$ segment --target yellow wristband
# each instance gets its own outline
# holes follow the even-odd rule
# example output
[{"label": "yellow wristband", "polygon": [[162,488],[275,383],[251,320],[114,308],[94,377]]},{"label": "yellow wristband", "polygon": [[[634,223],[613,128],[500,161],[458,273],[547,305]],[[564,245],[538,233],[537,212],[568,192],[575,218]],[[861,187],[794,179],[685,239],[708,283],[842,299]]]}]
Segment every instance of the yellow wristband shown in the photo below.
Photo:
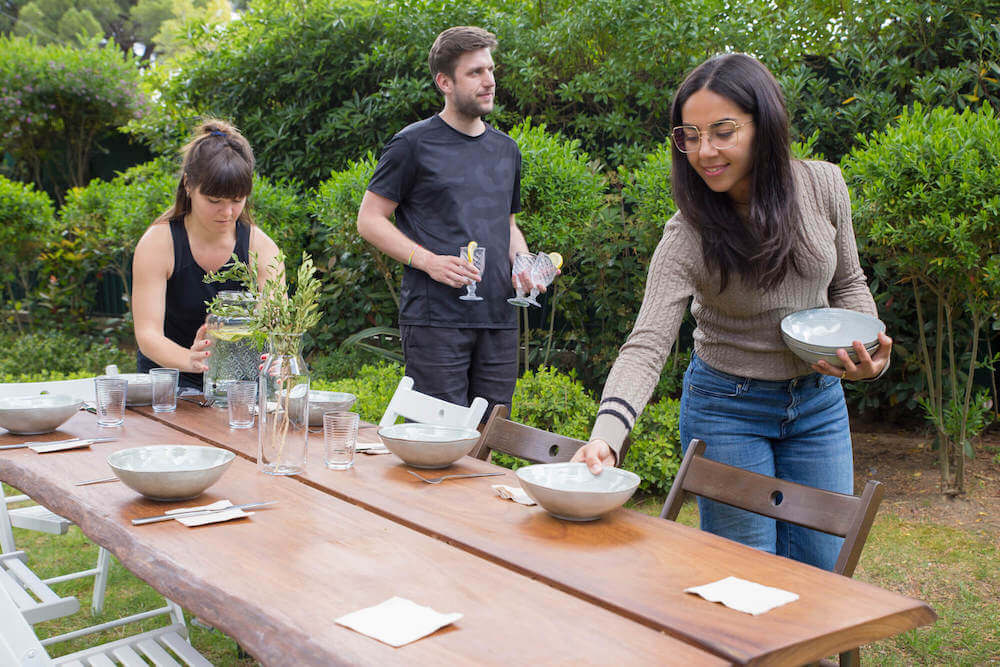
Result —
[{"label": "yellow wristband", "polygon": [[421,247],[423,247],[418,244],[414,244],[414,245],[409,255],[407,262],[407,266],[412,266],[412,260],[417,249]]}]

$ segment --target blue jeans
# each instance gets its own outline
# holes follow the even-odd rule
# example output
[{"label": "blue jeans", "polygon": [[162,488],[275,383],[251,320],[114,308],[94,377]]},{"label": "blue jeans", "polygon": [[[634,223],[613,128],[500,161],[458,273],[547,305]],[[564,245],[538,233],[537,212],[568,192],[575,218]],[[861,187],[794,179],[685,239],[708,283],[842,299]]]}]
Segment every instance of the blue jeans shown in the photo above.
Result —
[{"label": "blue jeans", "polygon": [[[707,458],[770,476],[841,493],[853,494],[853,456],[848,417],[841,383],[837,378],[815,373],[785,381],[767,381],[735,376],[713,369],[693,354],[685,375],[680,411],[679,430],[684,451],[694,437],[705,441]],[[768,518],[716,502],[698,498],[702,529],[759,549],[832,570],[843,542],[841,538]]]}]

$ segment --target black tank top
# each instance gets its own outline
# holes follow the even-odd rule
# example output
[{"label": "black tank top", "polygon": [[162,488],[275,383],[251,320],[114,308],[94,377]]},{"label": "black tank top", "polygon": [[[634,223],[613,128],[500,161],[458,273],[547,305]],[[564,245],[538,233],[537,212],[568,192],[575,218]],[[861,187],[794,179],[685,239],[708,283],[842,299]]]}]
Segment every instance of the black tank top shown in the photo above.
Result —
[{"label": "black tank top", "polygon": [[[236,281],[205,283],[203,279],[206,273],[194,259],[182,216],[169,220],[174,256],[173,273],[167,281],[165,302],[164,333],[167,338],[185,348],[190,348],[198,329],[205,321],[207,311],[205,302],[210,301],[219,292],[225,290],[242,290],[242,286]],[[250,225],[243,221],[237,221],[235,251],[239,260],[249,263]],[[203,389],[203,373],[180,373],[179,386]],[[139,351],[137,355],[138,372],[145,373],[159,365]]]}]

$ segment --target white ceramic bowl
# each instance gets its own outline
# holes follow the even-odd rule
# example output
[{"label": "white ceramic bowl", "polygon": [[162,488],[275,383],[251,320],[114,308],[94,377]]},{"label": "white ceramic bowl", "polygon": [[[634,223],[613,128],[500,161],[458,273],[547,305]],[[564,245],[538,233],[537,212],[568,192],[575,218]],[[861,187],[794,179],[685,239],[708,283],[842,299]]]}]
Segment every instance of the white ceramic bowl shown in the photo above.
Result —
[{"label": "white ceramic bowl", "polygon": [[635,473],[617,468],[604,468],[600,475],[593,475],[584,463],[565,462],[533,465],[520,468],[515,472],[521,485],[528,495],[551,514],[559,518],[574,521],[592,521],[622,505],[633,495],[641,480]]},{"label": "white ceramic bowl", "polygon": [[309,426],[323,426],[323,413],[333,411],[349,411],[357,399],[352,393],[317,390],[309,390]]},{"label": "white ceramic bowl", "polygon": [[[843,365],[836,353],[827,351],[820,350],[802,344],[782,334],[784,341],[789,349],[800,358],[810,364],[815,363],[820,360],[825,360],[832,365],[841,369]],[[852,362],[858,362],[858,355],[851,346],[844,348]],[[875,345],[865,346],[870,355],[874,355],[880,346],[876,341]]]},{"label": "white ceramic bowl", "polygon": [[851,310],[835,308],[819,308],[800,311],[789,315],[782,319],[780,326],[784,342],[794,341],[799,348],[821,353],[834,354],[838,348],[850,349],[854,340],[859,340],[867,348],[878,345],[878,334],[886,329],[884,323],[876,318]]},{"label": "white ceramic bowl", "polygon": [[147,373],[122,373],[103,377],[117,377],[125,379],[128,384],[127,388],[126,401],[126,406],[140,406],[151,405],[152,401],[152,386],[150,378]]},{"label": "white ceramic bowl", "polygon": [[82,407],[83,401],[70,396],[57,394],[41,394],[24,396],[0,398],[0,426],[6,429],[13,434],[28,435],[48,433],[54,431],[66,421]]},{"label": "white ceramic bowl", "polygon": [[414,423],[405,423],[380,428],[378,432],[383,442],[388,449],[409,465],[417,468],[434,469],[445,468],[470,452],[479,440],[480,433],[475,429]]},{"label": "white ceramic bowl", "polygon": [[166,501],[185,500],[197,497],[218,480],[235,458],[235,453],[220,448],[170,444],[145,446],[120,450],[108,456],[108,464],[123,483],[147,498]]}]

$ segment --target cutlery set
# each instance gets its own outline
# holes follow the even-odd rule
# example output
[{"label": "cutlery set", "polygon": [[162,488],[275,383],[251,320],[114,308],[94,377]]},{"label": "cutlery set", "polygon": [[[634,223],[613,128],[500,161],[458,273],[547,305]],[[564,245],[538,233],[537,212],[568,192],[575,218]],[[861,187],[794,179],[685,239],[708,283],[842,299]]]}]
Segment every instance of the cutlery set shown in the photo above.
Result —
[{"label": "cutlery set", "polygon": [[0,450],[7,450],[25,448],[30,448],[39,453],[44,453],[85,447],[89,447],[91,444],[114,441],[116,438],[106,437],[98,438],[72,438],[60,441],[31,441],[10,445],[4,445],[0,446]]},{"label": "cutlery set", "polygon": [[136,519],[131,520],[133,525],[142,525],[171,520],[177,518],[195,517],[209,515],[216,513],[229,511],[236,509],[243,510],[256,509],[275,505],[279,501],[264,501],[266,502],[249,503],[217,508],[204,509],[199,509],[183,512],[173,512],[151,517]]}]

